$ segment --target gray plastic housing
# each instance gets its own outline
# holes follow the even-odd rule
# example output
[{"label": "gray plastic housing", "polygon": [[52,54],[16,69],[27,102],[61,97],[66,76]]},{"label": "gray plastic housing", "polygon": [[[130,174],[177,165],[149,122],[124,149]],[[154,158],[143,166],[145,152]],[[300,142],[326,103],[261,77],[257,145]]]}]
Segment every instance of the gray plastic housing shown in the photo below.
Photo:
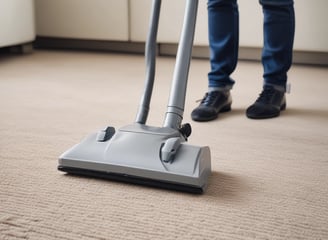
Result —
[{"label": "gray plastic housing", "polygon": [[161,148],[167,139],[179,137],[181,133],[171,128],[162,127],[164,128],[151,127],[136,123],[124,127],[118,130],[111,139],[103,142],[97,140],[97,133],[94,133],[85,138],[82,142],[76,145],[64,153],[59,158],[59,167],[66,168],[72,168],[90,170],[111,174],[111,173],[138,177],[157,181],[189,186],[205,190],[207,185],[207,181],[211,171],[210,151],[208,147],[201,147],[195,146],[182,142],[172,161],[168,162],[162,161],[160,157],[161,152]]}]

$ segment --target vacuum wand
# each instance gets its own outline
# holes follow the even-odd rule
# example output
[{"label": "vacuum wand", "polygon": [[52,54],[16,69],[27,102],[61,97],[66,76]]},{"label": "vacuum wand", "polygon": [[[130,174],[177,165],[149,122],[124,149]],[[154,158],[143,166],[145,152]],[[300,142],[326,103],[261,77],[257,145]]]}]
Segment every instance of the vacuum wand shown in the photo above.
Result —
[{"label": "vacuum wand", "polygon": [[186,8],[184,18],[182,30],[176,59],[176,63],[173,76],[173,80],[166,114],[164,123],[164,127],[169,127],[175,129],[179,129],[182,121],[185,102],[186,91],[190,64],[191,55],[194,37],[195,27],[197,15],[198,4],[198,0],[187,0]]},{"label": "vacuum wand", "polygon": [[155,73],[156,59],[156,47],[157,37],[159,18],[160,14],[161,0],[154,0],[152,6],[152,10],[150,19],[151,19],[146,43],[145,50],[146,74],[145,85],[143,95],[139,107],[135,122],[141,124],[145,124],[148,116],[150,105],[151,98],[154,82]]}]

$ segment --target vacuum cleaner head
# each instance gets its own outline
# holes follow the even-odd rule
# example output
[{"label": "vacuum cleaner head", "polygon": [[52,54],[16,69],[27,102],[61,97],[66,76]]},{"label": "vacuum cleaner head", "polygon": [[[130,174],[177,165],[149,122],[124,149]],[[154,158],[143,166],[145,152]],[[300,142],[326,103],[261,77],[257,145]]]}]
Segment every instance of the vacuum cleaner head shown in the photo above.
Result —
[{"label": "vacuum cleaner head", "polygon": [[185,99],[188,74],[196,20],[198,0],[187,0],[185,19],[177,54],[177,59],[166,116],[163,127],[152,127],[145,125],[148,113],[154,79],[156,50],[156,40],[161,0],[153,0],[152,20],[146,46],[146,53],[147,73],[145,89],[135,123],[124,127],[115,132],[114,127],[108,127],[89,136],[80,143],[67,151],[60,156],[58,169],[72,174],[81,174],[130,182],[171,189],[196,193],[202,193],[206,189],[207,181],[211,171],[210,152],[208,147],[199,147],[187,144],[186,141],[192,131],[188,124],[181,125]]},{"label": "vacuum cleaner head", "polygon": [[193,193],[203,193],[207,185],[207,180],[211,171],[210,152],[208,147],[199,147],[187,144],[181,136],[180,132],[171,128],[163,127],[162,128],[152,127],[137,123],[120,128],[115,134],[114,128],[110,127],[90,135],[81,142],[61,155],[59,159],[59,164],[58,169],[65,172],[70,173],[110,179],[163,188]]}]

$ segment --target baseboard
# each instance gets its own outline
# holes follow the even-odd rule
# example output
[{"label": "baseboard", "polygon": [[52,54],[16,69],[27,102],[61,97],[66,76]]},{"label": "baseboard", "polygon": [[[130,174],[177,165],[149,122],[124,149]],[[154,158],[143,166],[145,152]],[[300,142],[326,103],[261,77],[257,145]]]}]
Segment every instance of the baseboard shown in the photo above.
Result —
[{"label": "baseboard", "polygon": [[[319,52],[305,51],[293,50],[293,63],[296,64],[322,65],[327,66],[328,64],[328,52]],[[254,47],[240,47],[238,57],[241,60],[246,60],[261,61],[261,55],[262,49]],[[177,51],[178,45],[176,44],[160,44],[159,51],[161,55],[175,55]],[[193,52],[192,56],[198,58],[209,58],[209,50],[207,46],[193,46]]]},{"label": "baseboard", "polygon": [[60,49],[81,50],[104,51],[116,52],[125,53],[144,54],[145,43],[140,42],[110,41],[102,40],[72,39],[64,38],[42,37],[37,37],[34,43],[34,47],[38,49]]},{"label": "baseboard", "polygon": [[0,53],[13,54],[28,54],[33,52],[33,42],[25,42],[27,43],[23,43],[15,45],[8,46],[2,47],[0,47]]},{"label": "baseboard", "polygon": [[[70,39],[64,38],[42,37],[37,37],[34,43],[34,48],[61,49],[84,50],[118,52],[123,53],[144,54],[145,42],[112,41],[102,40],[92,40]],[[296,64],[328,65],[328,52],[322,52],[304,51],[294,50],[293,55],[293,63]],[[261,48],[251,47],[239,47],[239,59],[244,60],[248,60],[261,61]],[[178,44],[164,43],[159,43],[158,45],[157,54],[165,56],[175,56],[178,48]],[[209,58],[209,50],[207,46],[194,46],[192,54],[193,58]]]}]

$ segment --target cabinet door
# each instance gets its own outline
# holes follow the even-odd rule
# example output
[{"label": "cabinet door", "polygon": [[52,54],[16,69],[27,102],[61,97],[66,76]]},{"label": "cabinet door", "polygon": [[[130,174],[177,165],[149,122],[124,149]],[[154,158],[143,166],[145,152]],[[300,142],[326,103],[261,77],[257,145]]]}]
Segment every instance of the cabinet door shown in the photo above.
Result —
[{"label": "cabinet door", "polygon": [[0,25],[0,47],[16,45],[33,41],[35,38],[34,13],[34,6],[32,0],[27,0],[23,1],[19,0],[1,0],[0,13],[1,18]]},{"label": "cabinet door", "polygon": [[[315,0],[315,5],[313,1],[305,0],[297,0],[295,3],[296,27],[294,50],[328,52],[328,29],[325,25],[327,21],[326,12],[328,8],[328,0]],[[263,43],[263,19],[262,8],[258,1],[242,0],[238,1],[239,6],[240,20],[240,37],[239,42],[241,47],[252,47],[261,48]],[[177,43],[179,39],[183,18],[185,1],[181,0],[177,1],[162,1],[162,8],[159,27],[158,40],[161,43]],[[151,0],[130,0],[131,6],[131,41],[144,41],[146,38]],[[199,4],[194,44],[200,46],[204,46],[208,45],[207,12],[207,0],[199,0]]]},{"label": "cabinet door", "polygon": [[[240,18],[240,45],[243,46],[254,47],[261,46],[262,42],[262,18],[261,7],[257,1],[243,0],[239,0]],[[178,42],[183,21],[185,2],[187,1],[164,1],[162,5],[162,11],[159,34],[158,38],[159,42],[171,43]],[[207,0],[199,0],[198,12],[195,33],[194,45],[201,46],[208,46],[208,27],[207,4]]]},{"label": "cabinet door", "polygon": [[112,40],[125,41],[129,40],[128,28],[128,0],[46,0],[35,0],[36,12],[36,30],[38,36],[85,39],[104,40]]},{"label": "cabinet door", "polygon": [[309,51],[328,52],[328,35],[327,18],[328,0],[315,0],[311,1],[307,0],[296,0],[295,3],[296,27],[294,49],[297,50]]},{"label": "cabinet door", "polygon": [[[151,6],[152,1],[148,0],[131,0],[130,3],[130,40],[134,42],[145,42],[147,37],[148,30],[150,17]],[[161,13],[160,17],[163,14]]]},{"label": "cabinet door", "polygon": [[[179,40],[181,32],[185,8],[186,1],[181,0],[177,1],[162,1],[158,34],[158,43],[177,43]],[[147,34],[148,30],[151,7],[151,0],[130,0],[130,11],[131,27],[130,31],[131,41],[145,41]],[[200,45],[207,45],[207,11],[206,6],[207,0],[200,0],[199,4],[197,20],[195,32],[195,44]]]},{"label": "cabinet door", "polygon": [[[297,0],[294,4],[295,10],[296,26],[295,33],[294,50],[305,51],[311,51],[328,52],[328,29],[325,25],[327,22],[326,12],[328,7],[328,0],[317,0],[313,1],[303,0]],[[262,8],[258,1],[239,0],[240,24],[240,46],[253,47],[262,47],[263,41],[263,19]]]}]

